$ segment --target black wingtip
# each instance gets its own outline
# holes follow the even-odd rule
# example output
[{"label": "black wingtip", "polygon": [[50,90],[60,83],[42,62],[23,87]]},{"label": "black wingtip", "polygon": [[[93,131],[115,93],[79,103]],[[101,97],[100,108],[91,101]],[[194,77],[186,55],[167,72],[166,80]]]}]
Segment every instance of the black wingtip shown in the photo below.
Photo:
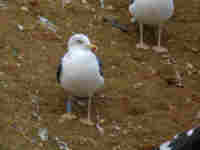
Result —
[{"label": "black wingtip", "polygon": [[57,75],[56,73],[57,82],[60,83],[60,79],[62,70],[62,64],[60,63],[57,69]]},{"label": "black wingtip", "polygon": [[105,75],[104,74],[102,70],[102,62],[99,58],[99,57],[96,56],[99,67],[99,71],[101,76]]}]

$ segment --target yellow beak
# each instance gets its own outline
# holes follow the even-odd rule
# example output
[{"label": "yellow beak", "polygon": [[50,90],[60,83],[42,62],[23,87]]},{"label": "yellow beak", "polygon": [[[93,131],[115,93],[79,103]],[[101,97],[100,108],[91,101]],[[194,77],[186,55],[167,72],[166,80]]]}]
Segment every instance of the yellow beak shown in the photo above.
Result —
[{"label": "yellow beak", "polygon": [[89,44],[88,47],[94,51],[96,51],[98,47],[97,46],[93,44]]}]

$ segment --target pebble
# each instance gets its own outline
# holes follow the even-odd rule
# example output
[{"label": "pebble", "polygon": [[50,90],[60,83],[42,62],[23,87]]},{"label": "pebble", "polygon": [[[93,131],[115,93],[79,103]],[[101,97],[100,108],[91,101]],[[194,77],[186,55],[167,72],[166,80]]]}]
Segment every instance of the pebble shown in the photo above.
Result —
[{"label": "pebble", "polygon": [[27,7],[23,6],[22,5],[21,10],[25,12],[29,12],[29,9]]},{"label": "pebble", "polygon": [[200,110],[198,113],[197,111],[196,118],[196,119],[200,119]]},{"label": "pebble", "polygon": [[138,89],[142,87],[143,85],[143,83],[141,82],[139,82],[135,84],[132,86],[136,89]]},{"label": "pebble", "polygon": [[88,3],[87,0],[81,0],[82,5],[83,4],[87,4]]},{"label": "pebble", "polygon": [[128,135],[129,131],[125,129],[125,130],[122,131],[123,136],[124,135]]},{"label": "pebble", "polygon": [[95,13],[96,11],[96,9],[95,8],[91,8],[91,12]]},{"label": "pebble", "polygon": [[192,52],[197,53],[199,52],[199,49],[195,48],[192,48]]},{"label": "pebble", "polygon": [[186,69],[191,69],[192,70],[194,68],[192,64],[187,62],[186,65]]},{"label": "pebble", "polygon": [[105,8],[108,10],[113,10],[115,8],[111,5],[109,5]]},{"label": "pebble", "polygon": [[65,4],[69,4],[72,3],[72,0],[65,0],[64,2]]},{"label": "pebble", "polygon": [[200,70],[198,70],[198,75],[200,75]]},{"label": "pebble", "polygon": [[25,30],[24,29],[24,27],[22,25],[18,24],[17,25],[18,29],[21,31]]},{"label": "pebble", "polygon": [[0,76],[4,75],[5,73],[4,72],[0,72]]}]

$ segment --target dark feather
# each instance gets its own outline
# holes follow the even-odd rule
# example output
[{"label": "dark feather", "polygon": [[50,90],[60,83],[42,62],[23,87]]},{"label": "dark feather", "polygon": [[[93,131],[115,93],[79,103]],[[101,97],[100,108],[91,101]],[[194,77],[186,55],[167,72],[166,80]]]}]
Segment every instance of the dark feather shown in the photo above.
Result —
[{"label": "dark feather", "polygon": [[130,5],[131,4],[134,3],[135,0],[129,0]]},{"label": "dark feather", "polygon": [[[193,129],[193,133],[189,136],[187,133],[189,132],[187,131],[183,132],[176,135],[170,142],[168,146],[170,150],[199,150],[200,148],[200,127]],[[162,150],[164,149],[156,148],[154,149],[152,150]]]},{"label": "dark feather", "polygon": [[193,133],[189,136],[187,134],[188,131],[186,131],[177,135],[178,137],[173,139],[170,144],[169,147],[171,147],[171,150],[196,150],[200,149],[200,127],[193,129]]},{"label": "dark feather", "polygon": [[100,57],[96,56],[99,67],[99,71],[101,76],[105,75],[104,74],[102,70],[102,61],[98,58]]},{"label": "dark feather", "polygon": [[60,63],[57,69],[57,77],[56,75],[57,79],[57,82],[60,83],[60,79],[62,71],[62,64]]}]

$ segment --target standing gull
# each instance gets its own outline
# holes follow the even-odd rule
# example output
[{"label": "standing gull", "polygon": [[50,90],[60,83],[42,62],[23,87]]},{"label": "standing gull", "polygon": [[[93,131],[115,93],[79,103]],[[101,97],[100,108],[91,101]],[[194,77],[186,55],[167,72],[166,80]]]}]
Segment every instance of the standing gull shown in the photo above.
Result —
[{"label": "standing gull", "polygon": [[149,46],[144,43],[143,40],[143,24],[158,25],[158,42],[157,46],[154,46],[153,49],[154,50],[157,52],[166,52],[168,51],[166,48],[162,47],[160,43],[161,39],[161,35],[162,27],[165,21],[166,21],[173,15],[174,9],[174,4],[173,0],[133,0],[132,3],[132,4],[129,9],[131,12],[131,14],[134,14],[135,19],[139,22],[140,34],[140,43],[139,43],[135,46],[138,48],[149,49]]},{"label": "standing gull", "polygon": [[152,150],[199,150],[200,146],[200,127],[196,127],[198,128],[194,128],[184,132],[178,134],[170,141],[165,142],[158,147],[159,148],[155,148]]},{"label": "standing gull", "polygon": [[[103,75],[101,68],[101,64],[99,59],[98,58],[91,50],[96,50],[97,48],[95,45],[91,44],[91,43],[87,36],[83,34],[76,34],[72,36],[71,36],[68,42],[68,52],[64,55],[58,68],[57,75],[57,79],[58,81],[64,89],[64,90],[68,92],[72,95],[70,96],[83,97],[87,97],[89,98],[88,105],[88,115],[87,119],[81,119],[81,122],[88,125],[93,125],[90,114],[91,114],[91,109],[92,97],[97,90],[101,88],[104,84],[104,80]],[[65,114],[66,118],[71,119],[75,117],[72,113],[71,110],[71,98],[73,97],[70,97],[67,102],[67,113]]]}]

